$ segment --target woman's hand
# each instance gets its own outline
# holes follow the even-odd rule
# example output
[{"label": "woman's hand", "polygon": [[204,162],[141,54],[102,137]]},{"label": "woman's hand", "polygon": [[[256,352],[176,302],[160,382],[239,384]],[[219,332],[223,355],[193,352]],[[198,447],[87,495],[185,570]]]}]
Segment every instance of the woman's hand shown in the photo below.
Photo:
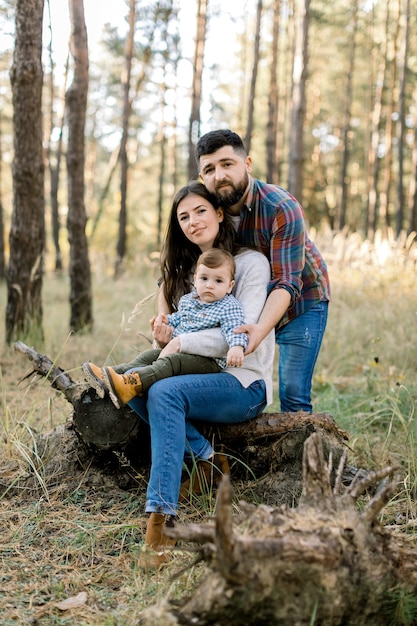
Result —
[{"label": "woman's hand", "polygon": [[162,348],[167,345],[170,341],[172,337],[173,332],[173,328],[167,324],[168,317],[164,314],[160,314],[160,315],[153,317],[150,321],[153,338],[156,343]]}]

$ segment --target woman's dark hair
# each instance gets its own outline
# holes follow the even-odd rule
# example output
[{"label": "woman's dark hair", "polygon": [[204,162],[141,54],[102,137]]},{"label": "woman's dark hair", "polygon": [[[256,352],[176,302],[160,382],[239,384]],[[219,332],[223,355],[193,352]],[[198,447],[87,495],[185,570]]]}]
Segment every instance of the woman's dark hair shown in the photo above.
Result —
[{"label": "woman's dark hair", "polygon": [[[178,221],[177,214],[178,204],[189,195],[200,196],[210,203],[215,209],[219,208],[218,201],[207,189],[204,184],[197,181],[192,181],[180,189],[174,197],[168,222],[165,240],[162,248],[160,265],[165,299],[172,312],[176,310],[180,298],[191,290],[191,281],[196,261],[201,253],[200,248],[185,236]],[[239,247],[235,240],[235,233],[231,218],[225,211],[224,218],[219,224],[219,232],[212,246],[223,249],[234,255],[238,252]]]}]

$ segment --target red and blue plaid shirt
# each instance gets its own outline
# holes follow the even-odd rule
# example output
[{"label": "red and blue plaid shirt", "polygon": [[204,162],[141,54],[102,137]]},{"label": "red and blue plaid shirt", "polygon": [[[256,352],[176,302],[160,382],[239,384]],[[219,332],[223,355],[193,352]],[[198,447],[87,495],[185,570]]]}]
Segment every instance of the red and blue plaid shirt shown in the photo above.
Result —
[{"label": "red and blue plaid shirt", "polygon": [[277,288],[287,289],[291,296],[291,302],[287,311],[276,327],[279,328],[306,311],[317,302],[330,300],[330,286],[326,263],[313,242],[308,237],[303,209],[299,202],[287,191],[281,187],[263,182],[257,179],[251,179],[251,185],[245,204],[241,210],[237,237],[240,243],[258,249],[271,261],[271,280],[268,287],[268,293]]}]

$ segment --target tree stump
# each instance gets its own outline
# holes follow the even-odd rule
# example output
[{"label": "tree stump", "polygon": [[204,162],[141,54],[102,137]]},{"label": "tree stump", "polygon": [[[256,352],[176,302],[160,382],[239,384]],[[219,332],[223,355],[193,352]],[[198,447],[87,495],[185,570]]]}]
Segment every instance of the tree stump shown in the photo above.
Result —
[{"label": "tree stump", "polygon": [[[332,477],[336,476],[335,469],[346,447],[348,436],[344,430],[338,427],[333,418],[326,414],[292,413],[264,413],[245,423],[229,425],[197,422],[196,426],[213,444],[216,449],[221,447],[229,457],[233,479],[242,481],[252,493],[252,497],[272,505],[296,503],[301,493],[303,444],[313,432],[320,432],[326,455],[333,459]],[[35,373],[48,379],[52,387],[60,391],[73,406],[72,418],[66,425],[42,436],[41,443],[47,450],[52,464],[56,458],[60,458],[60,472],[63,472],[63,455],[59,450],[60,436],[65,442],[65,449],[73,448],[70,457],[78,459],[82,468],[92,460],[95,465],[107,466],[113,476],[123,488],[135,487],[137,482],[133,475],[145,473],[149,470],[150,452],[149,428],[128,406],[118,410],[108,397],[101,398],[84,382],[75,381],[47,357],[21,342],[17,342],[14,347],[31,361],[34,369],[25,378]]]},{"label": "tree stump", "polygon": [[[256,506],[241,502],[239,516],[232,516],[232,490],[228,477],[224,477],[218,491],[215,519],[212,523],[179,525],[166,533],[187,544],[193,541],[200,556],[209,566],[208,574],[191,596],[179,601],[165,601],[144,611],[139,622],[145,626],[191,625],[196,626],[258,626],[276,624],[283,626],[308,626],[312,624],[323,626],[358,626],[404,624],[414,624],[417,617],[415,598],[417,591],[417,552],[405,540],[383,528],[376,518],[397,488],[398,481],[392,477],[395,467],[388,467],[355,481],[342,493],[343,458],[339,466],[335,486],[331,487],[329,467],[324,454],[320,433],[313,433],[305,443],[303,463],[303,493],[297,508]],[[388,476],[392,479],[383,484],[361,511],[356,502],[372,483],[377,483]],[[407,621],[396,621],[395,617],[407,598],[414,601],[414,617]]]}]

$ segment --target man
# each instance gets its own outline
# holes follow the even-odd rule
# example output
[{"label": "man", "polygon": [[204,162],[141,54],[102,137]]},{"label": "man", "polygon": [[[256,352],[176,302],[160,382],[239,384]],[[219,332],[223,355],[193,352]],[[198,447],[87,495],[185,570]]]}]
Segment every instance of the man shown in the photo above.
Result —
[{"label": "man", "polygon": [[238,328],[235,332],[247,332],[249,337],[246,355],[254,350],[271,329],[275,327],[276,341],[279,347],[278,375],[281,410],[285,412],[302,410],[312,412],[311,396],[312,376],[326,326],[330,289],[326,264],[313,242],[309,239],[306,229],[303,209],[298,201],[286,190],[278,186],[265,183],[252,177],[252,158],[247,154],[240,136],[229,130],[216,130],[207,133],[199,139],[196,149],[196,157],[200,176],[208,190],[216,195],[220,205],[232,216],[237,230],[239,242],[260,249],[270,260],[272,275],[265,306],[257,324],[247,324]]}]

